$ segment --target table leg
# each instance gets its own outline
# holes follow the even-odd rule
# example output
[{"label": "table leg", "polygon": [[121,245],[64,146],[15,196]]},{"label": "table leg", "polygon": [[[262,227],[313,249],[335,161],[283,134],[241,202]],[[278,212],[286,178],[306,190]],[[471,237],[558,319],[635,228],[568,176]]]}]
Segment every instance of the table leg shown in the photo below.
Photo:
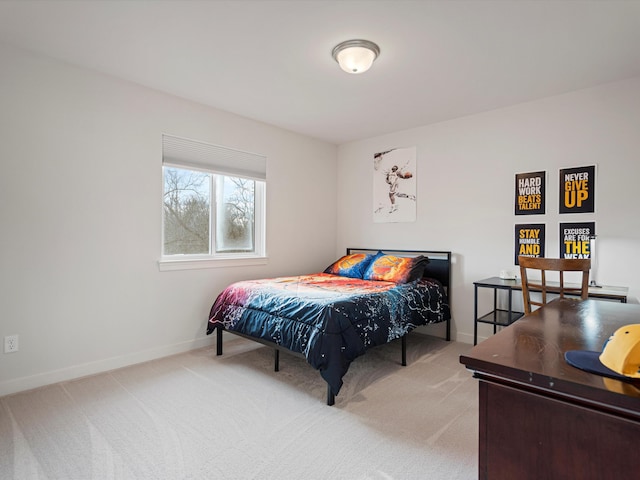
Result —
[{"label": "table leg", "polygon": [[478,286],[474,284],[474,346],[477,345],[478,315]]}]

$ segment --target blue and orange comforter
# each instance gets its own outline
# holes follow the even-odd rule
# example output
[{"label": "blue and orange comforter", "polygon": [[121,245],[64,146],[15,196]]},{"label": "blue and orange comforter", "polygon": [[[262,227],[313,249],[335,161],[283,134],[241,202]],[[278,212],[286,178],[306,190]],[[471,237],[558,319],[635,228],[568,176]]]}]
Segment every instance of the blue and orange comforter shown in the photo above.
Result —
[{"label": "blue and orange comforter", "polygon": [[229,286],[218,296],[210,311],[207,335],[219,327],[271,342],[305,356],[309,364],[319,371],[332,390],[333,395],[337,395],[342,385],[342,379],[352,361],[371,347],[387,343],[406,334],[418,326],[449,320],[450,314],[446,293],[438,281],[425,279],[399,285],[391,282],[363,280],[322,273],[309,275],[237,282]]}]

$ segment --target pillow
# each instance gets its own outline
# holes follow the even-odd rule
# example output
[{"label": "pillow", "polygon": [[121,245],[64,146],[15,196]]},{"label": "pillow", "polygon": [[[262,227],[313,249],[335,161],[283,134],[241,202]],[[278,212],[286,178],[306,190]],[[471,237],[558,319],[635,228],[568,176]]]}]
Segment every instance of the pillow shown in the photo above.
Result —
[{"label": "pillow", "polygon": [[429,262],[428,258],[421,255],[416,257],[399,257],[392,255],[382,255],[370,263],[363,277],[366,280],[376,280],[393,282],[399,284],[408,283],[421,278],[427,265]]},{"label": "pillow", "polygon": [[361,253],[346,255],[342,257],[325,269],[324,273],[332,274],[346,277],[362,279],[365,272],[372,260],[383,254],[379,251],[377,255]]}]

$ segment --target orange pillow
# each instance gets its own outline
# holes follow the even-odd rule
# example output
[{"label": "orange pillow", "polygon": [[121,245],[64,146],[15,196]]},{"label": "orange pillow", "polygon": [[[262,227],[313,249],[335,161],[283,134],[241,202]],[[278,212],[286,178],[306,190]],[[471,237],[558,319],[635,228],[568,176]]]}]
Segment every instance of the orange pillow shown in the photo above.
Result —
[{"label": "orange pillow", "polygon": [[429,261],[427,257],[422,256],[412,257],[400,257],[392,255],[384,255],[375,259],[368,267],[364,274],[363,278],[366,280],[388,281],[400,284],[410,282],[421,278]]}]

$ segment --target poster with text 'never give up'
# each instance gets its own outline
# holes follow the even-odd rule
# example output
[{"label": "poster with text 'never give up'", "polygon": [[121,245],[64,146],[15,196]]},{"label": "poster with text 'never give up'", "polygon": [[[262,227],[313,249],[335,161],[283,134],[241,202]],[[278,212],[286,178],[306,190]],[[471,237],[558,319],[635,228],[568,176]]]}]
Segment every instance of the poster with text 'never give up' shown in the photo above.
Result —
[{"label": "poster with text 'never give up'", "polygon": [[559,187],[559,214],[574,213],[591,213],[595,211],[595,166],[569,168],[560,170]]}]

